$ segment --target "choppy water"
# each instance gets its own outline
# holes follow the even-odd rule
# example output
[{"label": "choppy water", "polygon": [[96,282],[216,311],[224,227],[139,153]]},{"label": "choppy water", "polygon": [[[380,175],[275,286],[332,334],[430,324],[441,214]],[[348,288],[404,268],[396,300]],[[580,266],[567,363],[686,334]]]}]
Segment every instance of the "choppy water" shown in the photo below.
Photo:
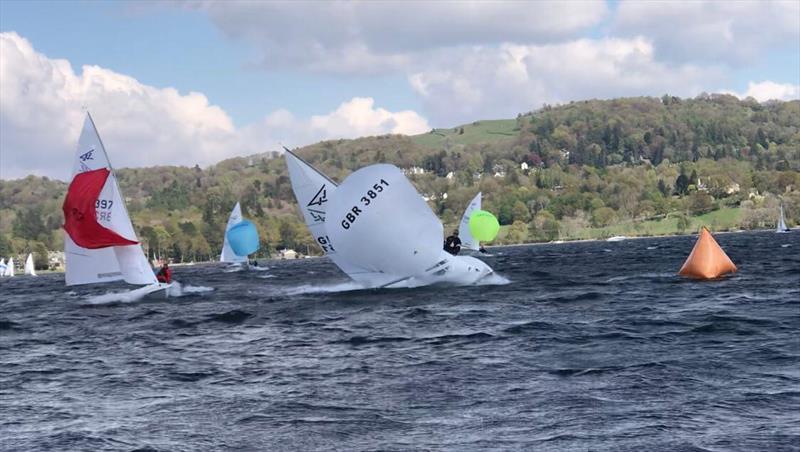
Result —
[{"label": "choppy water", "polygon": [[136,450],[159,451],[233,450],[743,450],[800,450],[800,234],[745,233],[716,236],[741,271],[735,276],[714,282],[690,282],[674,276],[693,244],[691,237],[500,248],[486,261],[512,282],[502,286],[342,292],[351,287],[326,259],[271,263],[267,271],[226,273],[214,265],[174,268],[187,294],[169,301],[91,304],[86,299],[124,286],[65,289],[61,275],[0,280],[0,447],[4,450]]}]

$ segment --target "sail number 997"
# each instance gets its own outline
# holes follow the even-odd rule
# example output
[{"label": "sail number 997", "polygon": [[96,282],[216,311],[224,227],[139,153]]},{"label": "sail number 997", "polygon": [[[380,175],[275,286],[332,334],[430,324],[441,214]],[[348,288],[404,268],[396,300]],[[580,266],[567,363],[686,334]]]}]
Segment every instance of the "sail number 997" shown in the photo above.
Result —
[{"label": "sail number 997", "polygon": [[[362,206],[367,207],[384,191],[385,187],[389,187],[389,183],[383,179],[380,179],[380,181],[372,186],[372,189],[368,190],[360,200]],[[344,229],[349,229],[363,211],[359,206],[353,206],[340,223]]]}]

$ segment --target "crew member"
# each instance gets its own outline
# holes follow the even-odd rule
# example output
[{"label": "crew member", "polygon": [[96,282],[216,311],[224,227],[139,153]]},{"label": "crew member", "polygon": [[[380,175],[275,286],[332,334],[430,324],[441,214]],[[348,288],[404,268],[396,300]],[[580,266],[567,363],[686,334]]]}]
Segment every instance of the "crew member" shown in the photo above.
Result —
[{"label": "crew member", "polygon": [[164,262],[161,268],[156,276],[157,280],[162,283],[171,283],[171,270],[169,267],[167,262]]},{"label": "crew member", "polygon": [[458,255],[461,249],[461,241],[458,236],[459,234],[458,230],[454,230],[451,236],[447,237],[444,244],[444,250],[453,255]]}]

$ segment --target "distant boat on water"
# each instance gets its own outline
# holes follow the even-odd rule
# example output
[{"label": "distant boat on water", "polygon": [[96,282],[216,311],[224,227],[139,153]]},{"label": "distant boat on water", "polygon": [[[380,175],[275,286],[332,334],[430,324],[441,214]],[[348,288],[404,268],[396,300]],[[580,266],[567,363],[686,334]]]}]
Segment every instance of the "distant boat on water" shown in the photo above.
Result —
[{"label": "distant boat on water", "polygon": [[782,204],[781,203],[780,209],[780,213],[776,229],[776,233],[786,233],[790,232],[790,228],[787,227],[785,220],[784,212]]},{"label": "distant boat on water", "polygon": [[29,253],[26,260],[24,270],[25,275],[36,276],[37,276],[35,271],[34,262],[33,258],[32,253]]},{"label": "distant boat on water", "polygon": [[472,237],[469,225],[471,215],[474,211],[481,210],[482,194],[480,191],[472,200],[467,207],[463,215],[459,225],[459,237],[461,241],[462,250],[463,249],[478,251],[480,247],[479,242]]},{"label": "distant boat on water", "polygon": [[605,240],[608,242],[618,242],[626,240],[628,238],[625,236],[613,236]]},{"label": "distant boat on water", "polygon": [[9,257],[8,261],[4,262],[0,259],[0,276],[11,277],[15,276],[14,262],[12,257]]},{"label": "distant boat on water", "polygon": [[220,258],[220,262],[227,263],[231,263],[238,266],[244,264],[248,264],[248,256],[258,250],[259,246],[259,239],[257,230],[254,224],[247,220],[243,219],[239,202],[237,202],[230,215],[227,223],[223,241],[223,246]]}]

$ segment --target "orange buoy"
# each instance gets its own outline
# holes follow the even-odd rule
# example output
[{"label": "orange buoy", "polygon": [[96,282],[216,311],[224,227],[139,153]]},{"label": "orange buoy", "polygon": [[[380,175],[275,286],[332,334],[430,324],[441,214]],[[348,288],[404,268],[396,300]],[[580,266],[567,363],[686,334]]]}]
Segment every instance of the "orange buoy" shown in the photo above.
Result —
[{"label": "orange buoy", "polygon": [[728,273],[736,272],[737,268],[731,260],[718,244],[708,230],[704,226],[689,256],[677,274],[697,279],[713,279]]}]

